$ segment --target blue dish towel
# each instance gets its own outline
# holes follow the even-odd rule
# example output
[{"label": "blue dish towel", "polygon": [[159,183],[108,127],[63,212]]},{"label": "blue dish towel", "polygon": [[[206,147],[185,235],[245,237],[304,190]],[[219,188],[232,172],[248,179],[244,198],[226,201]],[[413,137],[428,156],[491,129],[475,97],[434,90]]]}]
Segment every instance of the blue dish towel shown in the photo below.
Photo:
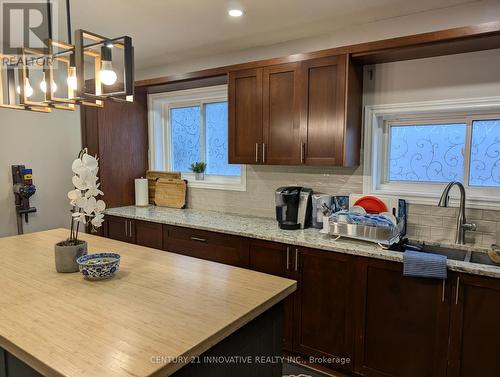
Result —
[{"label": "blue dish towel", "polygon": [[415,251],[410,249],[406,249],[403,256],[403,261],[404,267],[403,276],[409,276],[442,279],[447,279],[447,257],[443,255],[438,255],[419,251]]}]

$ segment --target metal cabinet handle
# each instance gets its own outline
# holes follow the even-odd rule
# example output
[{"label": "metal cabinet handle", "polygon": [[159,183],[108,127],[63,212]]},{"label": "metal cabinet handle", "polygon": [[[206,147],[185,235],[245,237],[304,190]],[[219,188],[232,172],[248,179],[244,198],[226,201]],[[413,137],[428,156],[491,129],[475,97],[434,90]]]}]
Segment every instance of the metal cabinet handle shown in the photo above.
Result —
[{"label": "metal cabinet handle", "polygon": [[460,278],[461,277],[457,277],[456,294],[455,300],[455,304],[458,305],[459,297]]},{"label": "metal cabinet handle", "polygon": [[301,163],[304,163],[305,157],[305,143],[301,143]]},{"label": "metal cabinet handle", "polygon": [[193,236],[191,236],[191,240],[201,242],[205,242],[208,240],[206,239]]},{"label": "metal cabinet handle", "polygon": [[289,266],[290,254],[290,248],[291,247],[287,246],[286,264],[286,269],[289,270]]},{"label": "metal cabinet handle", "polygon": [[258,162],[258,145],[260,144],[256,143],[255,146],[255,162]]},{"label": "metal cabinet handle", "polygon": [[264,143],[262,143],[262,162],[264,163],[266,159],[266,144]]},{"label": "metal cabinet handle", "polygon": [[444,278],[442,281],[442,301],[444,304],[445,300],[445,286],[446,284]]},{"label": "metal cabinet handle", "polygon": [[129,237],[132,237],[132,221],[129,221]]},{"label": "metal cabinet handle", "polygon": [[128,237],[128,226],[127,222],[128,222],[126,219],[124,223],[125,227],[125,237]]},{"label": "metal cabinet handle", "polygon": [[297,273],[298,269],[298,248],[296,248],[295,251],[295,270]]}]

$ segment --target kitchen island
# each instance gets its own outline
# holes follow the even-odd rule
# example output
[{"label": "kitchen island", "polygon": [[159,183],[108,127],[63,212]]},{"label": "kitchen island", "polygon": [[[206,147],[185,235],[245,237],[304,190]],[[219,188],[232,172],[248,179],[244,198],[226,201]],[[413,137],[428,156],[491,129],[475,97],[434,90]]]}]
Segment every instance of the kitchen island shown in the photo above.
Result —
[{"label": "kitchen island", "polygon": [[120,270],[114,278],[103,281],[87,281],[78,273],[61,275],[55,271],[53,245],[67,236],[67,230],[59,229],[49,231],[0,239],[0,377],[49,376],[85,377],[144,376],[182,376],[249,375],[280,376],[281,336],[281,317],[280,302],[296,289],[295,281],[252,271],[89,235],[81,235],[89,243],[89,253],[100,251],[118,252],[122,257]]}]

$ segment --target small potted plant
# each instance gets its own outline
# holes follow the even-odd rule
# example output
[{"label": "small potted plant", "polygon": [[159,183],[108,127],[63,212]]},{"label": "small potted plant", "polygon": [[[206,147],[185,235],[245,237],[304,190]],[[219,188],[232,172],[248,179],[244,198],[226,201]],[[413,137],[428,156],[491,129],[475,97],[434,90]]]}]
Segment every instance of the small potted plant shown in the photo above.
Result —
[{"label": "small potted plant", "polygon": [[88,154],[87,149],[83,149],[80,153],[78,158],[72,163],[72,170],[74,174],[72,181],[75,188],[68,193],[68,197],[72,206],[72,212],[69,238],[56,244],[55,247],[55,258],[56,270],[59,272],[77,272],[79,267],[76,261],[80,256],[87,254],[87,242],[78,238],[80,225],[85,226],[90,225],[93,232],[102,225],[104,217],[103,212],[105,208],[104,201],[95,199],[104,193],[99,189],[100,184],[97,177],[98,167],[98,159]]},{"label": "small potted plant", "polygon": [[195,179],[198,180],[204,180],[204,173],[206,169],[207,165],[205,162],[197,162],[191,164],[190,168],[195,174]]}]

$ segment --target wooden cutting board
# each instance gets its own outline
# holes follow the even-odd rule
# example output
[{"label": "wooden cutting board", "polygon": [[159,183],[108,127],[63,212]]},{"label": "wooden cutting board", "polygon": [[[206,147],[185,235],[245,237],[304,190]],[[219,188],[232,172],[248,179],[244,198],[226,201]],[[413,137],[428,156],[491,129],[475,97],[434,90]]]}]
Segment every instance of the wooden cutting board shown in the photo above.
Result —
[{"label": "wooden cutting board", "polygon": [[155,192],[155,197],[154,204],[158,206],[162,206],[174,208],[184,208],[186,204],[187,182],[181,179],[172,179],[160,178],[156,181]]},{"label": "wooden cutting board", "polygon": [[157,180],[161,178],[166,179],[181,179],[181,173],[179,172],[152,171],[147,171],[146,176],[148,180],[149,204],[155,204],[155,192],[156,184]]}]

